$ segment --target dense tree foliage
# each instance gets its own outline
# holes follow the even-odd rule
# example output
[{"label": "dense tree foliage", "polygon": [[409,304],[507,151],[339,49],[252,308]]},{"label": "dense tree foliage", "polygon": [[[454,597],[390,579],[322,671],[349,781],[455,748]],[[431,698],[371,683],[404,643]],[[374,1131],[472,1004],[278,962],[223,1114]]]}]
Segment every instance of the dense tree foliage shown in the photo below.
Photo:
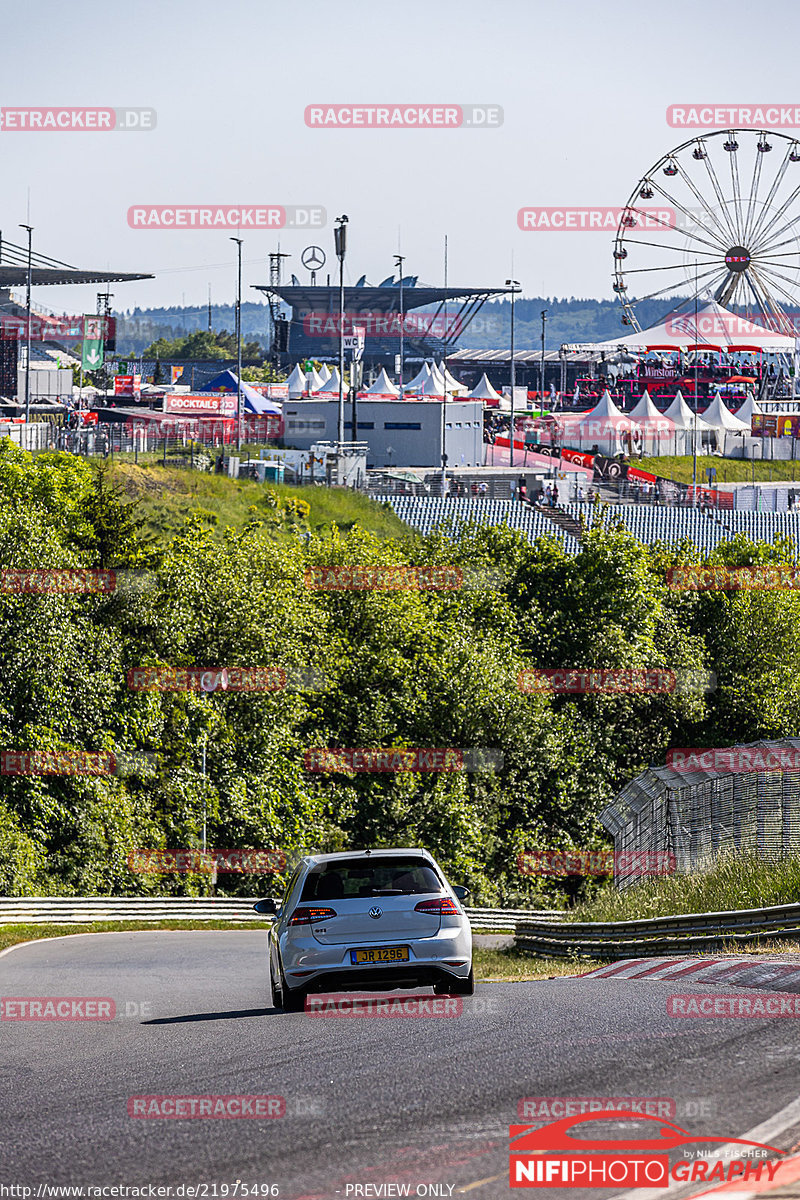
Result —
[{"label": "dense tree foliage", "polygon": [[[122,501],[101,469],[66,454],[28,455],[6,441],[0,445],[0,564],[17,569],[93,567],[117,570],[118,587],[107,595],[0,594],[0,747],[10,750],[80,750],[151,755],[152,774],[33,776],[5,774],[0,801],[0,891],[4,893],[206,891],[206,877],[132,874],[125,859],[134,848],[200,846],[205,800],[210,847],[279,847],[288,853],[393,844],[426,845],[481,902],[547,902],[554,885],[519,875],[515,855],[524,848],[599,844],[598,813],[626,780],[674,746],[708,745],[799,734],[800,599],[795,592],[678,593],[665,586],[665,567],[692,559],[692,547],[646,548],[622,529],[596,527],[573,558],[551,539],[531,544],[506,527],[472,528],[455,544],[443,534],[380,539],[362,527],[307,529],[305,502],[256,507],[246,529],[214,537],[200,512],[162,543],[148,539],[134,507]],[[716,691],[642,694],[554,695],[520,690],[519,675],[525,668],[598,667],[709,669],[718,675]],[[305,753],[316,747],[478,747],[503,755],[499,770],[380,774],[308,772]],[[144,667],[281,667],[288,686],[272,692],[134,691],[128,685],[128,671]],[[310,567],[401,565],[456,565],[464,583],[453,590],[314,590],[307,582]],[[758,546],[738,538],[717,550],[715,559],[734,565],[765,560],[794,561],[792,545]],[[263,892],[264,880],[221,874],[217,892]]]}]

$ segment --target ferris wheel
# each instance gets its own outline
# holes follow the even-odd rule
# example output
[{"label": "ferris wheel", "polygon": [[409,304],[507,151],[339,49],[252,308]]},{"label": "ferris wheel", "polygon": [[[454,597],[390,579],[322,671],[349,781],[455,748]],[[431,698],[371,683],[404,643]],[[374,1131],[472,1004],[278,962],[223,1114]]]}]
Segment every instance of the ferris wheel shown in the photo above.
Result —
[{"label": "ferris wheel", "polygon": [[688,298],[689,303],[713,301],[760,326],[792,336],[799,327],[800,297],[800,141],[783,134],[750,129],[711,132],[691,139],[661,157],[638,182],[621,214],[614,244],[614,290],[623,305],[622,323],[640,330],[653,322],[644,310],[646,301]]}]

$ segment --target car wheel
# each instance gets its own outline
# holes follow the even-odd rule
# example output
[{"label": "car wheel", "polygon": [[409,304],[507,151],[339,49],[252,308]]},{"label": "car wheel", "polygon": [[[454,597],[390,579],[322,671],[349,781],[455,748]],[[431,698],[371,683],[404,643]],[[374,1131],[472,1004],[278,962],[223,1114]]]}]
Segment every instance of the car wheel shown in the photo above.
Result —
[{"label": "car wheel", "polygon": [[474,969],[471,967],[469,974],[465,979],[454,978],[450,980],[437,983],[434,988],[435,994],[460,995],[473,995],[475,990],[474,977]]},{"label": "car wheel", "polygon": [[281,985],[282,1005],[283,1010],[287,1012],[304,1012],[306,995],[305,989],[289,989],[286,985],[285,979],[282,979]]},{"label": "car wheel", "polygon": [[282,990],[276,979],[272,965],[270,965],[270,977],[272,1004],[274,1008],[280,1010],[283,1006],[283,997]]}]

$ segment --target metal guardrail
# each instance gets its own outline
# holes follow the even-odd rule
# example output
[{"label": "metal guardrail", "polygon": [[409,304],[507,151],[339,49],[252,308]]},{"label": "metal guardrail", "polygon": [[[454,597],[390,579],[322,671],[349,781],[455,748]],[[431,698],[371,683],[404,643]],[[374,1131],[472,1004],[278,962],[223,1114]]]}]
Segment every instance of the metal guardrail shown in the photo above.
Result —
[{"label": "metal guardrail", "polygon": [[[270,919],[254,915],[253,907],[256,897],[217,898],[211,897],[0,897],[0,924],[53,924],[60,925],[120,921],[155,923],[168,920],[245,923]],[[559,914],[546,910],[522,910],[479,908],[467,908],[466,913],[474,930],[514,932],[520,920],[547,917],[555,921]]]},{"label": "metal guardrail", "polygon": [[631,957],[658,957],[675,953],[718,951],[730,945],[762,940],[767,935],[800,940],[800,903],[756,909],[672,916],[640,920],[602,923],[586,922],[520,920],[516,927],[515,948],[533,955],[561,958],[576,956],[610,960]]}]

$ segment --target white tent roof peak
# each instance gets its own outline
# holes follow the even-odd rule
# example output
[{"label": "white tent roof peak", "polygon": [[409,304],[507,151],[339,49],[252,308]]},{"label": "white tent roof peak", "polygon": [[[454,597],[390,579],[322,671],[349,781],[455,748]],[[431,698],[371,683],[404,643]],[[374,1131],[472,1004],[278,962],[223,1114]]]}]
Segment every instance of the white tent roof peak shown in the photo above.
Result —
[{"label": "white tent roof peak", "polygon": [[595,407],[587,412],[580,415],[581,422],[586,421],[591,421],[610,418],[627,421],[631,419],[616,406],[608,390],[606,389]]},{"label": "white tent roof peak", "polygon": [[398,396],[400,393],[399,389],[389,378],[385,369],[386,368],[382,368],[375,382],[368,388],[364,394],[369,395],[389,395]]},{"label": "white tent roof peak", "polygon": [[698,306],[696,321],[694,306],[669,313],[663,321],[652,327],[594,344],[594,350],[612,351],[618,348],[630,348],[643,349],[648,346],[670,346],[676,349],[696,344],[725,346],[752,344],[772,353],[793,351],[794,345],[793,337],[765,328],[722,306],[712,299]]},{"label": "white tent roof peak", "polygon": [[494,389],[487,377],[485,372],[472,390],[467,395],[464,399],[490,399],[499,400],[502,398],[501,394]]},{"label": "white tent roof peak", "polygon": [[422,386],[427,380],[431,378],[431,369],[425,361],[415,377],[404,384],[404,388],[416,388]]},{"label": "white tent roof peak", "polygon": [[[672,421],[677,430],[692,430],[695,426],[695,414],[686,403],[679,389],[673,401],[666,411],[664,415]],[[711,427],[698,415],[696,419],[697,430],[701,432]]]},{"label": "white tent roof peak", "polygon": [[444,359],[436,369],[441,376],[445,379],[448,391],[464,391],[468,390],[465,386],[458,381],[446,367],[442,370],[444,366]]},{"label": "white tent roof peak", "polygon": [[419,395],[442,399],[445,398],[444,382],[441,379],[437,380],[431,373],[431,377],[424,382],[419,389]]},{"label": "white tent roof peak", "polygon": [[338,396],[340,379],[338,368],[334,366],[329,378],[324,384],[320,384],[312,391],[326,393],[336,393]]},{"label": "white tent roof peak", "polygon": [[744,402],[735,415],[737,419],[750,425],[752,416],[762,414],[762,409],[753,398],[752,394],[748,394]]},{"label": "white tent roof peak", "polygon": [[331,376],[331,372],[326,363],[323,363],[318,373],[318,377],[322,384],[327,383]]},{"label": "white tent roof peak", "polygon": [[293,394],[298,395],[305,391],[306,383],[305,374],[301,369],[299,364],[296,364],[286,381],[289,395]]},{"label": "white tent roof peak", "polygon": [[646,388],[644,393],[632,411],[627,414],[630,420],[646,427],[649,431],[661,434],[668,434],[674,432],[674,425],[671,419],[660,411],[653,402]]},{"label": "white tent roof peak", "polygon": [[732,431],[750,431],[750,425],[737,417],[726,407],[718,390],[713,400],[703,414],[703,418],[706,423],[717,428]]}]

